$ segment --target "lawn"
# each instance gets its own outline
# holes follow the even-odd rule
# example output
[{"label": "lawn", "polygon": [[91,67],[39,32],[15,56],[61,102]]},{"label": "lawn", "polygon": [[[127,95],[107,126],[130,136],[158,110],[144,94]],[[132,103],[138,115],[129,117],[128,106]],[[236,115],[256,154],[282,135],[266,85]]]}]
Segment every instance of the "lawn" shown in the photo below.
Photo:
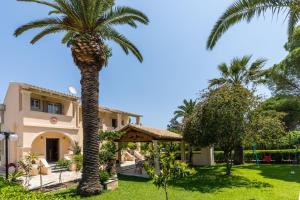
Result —
[{"label": "lawn", "polygon": [[[233,167],[233,177],[226,177],[224,174],[224,166],[218,165],[214,167],[207,167],[197,168],[199,176],[183,180],[176,184],[173,184],[170,188],[170,200],[199,200],[203,199],[208,200],[293,200],[298,199],[298,195],[300,191],[300,166],[294,167],[287,165],[261,165],[258,167],[255,165],[248,165]],[[164,194],[162,190],[157,190],[150,180],[139,178],[120,176],[119,188],[115,191],[111,192],[105,192],[100,196],[85,198],[87,200],[164,200]],[[45,199],[49,200],[64,199],[82,199],[74,194],[74,189],[63,190],[52,194],[42,194],[30,192],[26,192],[19,187],[15,186],[9,186],[2,183],[0,186],[0,199],[29,199]],[[290,174],[291,169],[295,171],[295,175]]]},{"label": "lawn", "polygon": [[[258,167],[255,165],[246,165],[237,167],[233,167],[233,177],[226,177],[223,172],[224,167],[220,165],[213,167],[198,168],[199,176],[187,179],[175,184],[170,187],[170,200],[199,200],[203,199],[208,200],[287,200],[297,200],[300,189],[300,166],[294,167],[287,165],[261,165]],[[99,197],[86,198],[90,200],[139,200],[143,199],[148,200],[164,200],[164,192],[156,189],[150,180],[145,179],[121,176],[118,189],[113,192],[106,192]],[[72,196],[72,190],[66,190],[58,194],[62,196]],[[292,169],[297,173],[291,176],[290,172]]]}]

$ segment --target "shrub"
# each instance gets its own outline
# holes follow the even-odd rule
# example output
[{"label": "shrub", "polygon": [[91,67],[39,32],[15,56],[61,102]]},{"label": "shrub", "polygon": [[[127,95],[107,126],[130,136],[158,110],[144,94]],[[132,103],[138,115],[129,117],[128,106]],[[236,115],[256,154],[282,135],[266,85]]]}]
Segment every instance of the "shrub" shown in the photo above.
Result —
[{"label": "shrub", "polygon": [[[295,161],[299,162],[300,158],[300,150],[294,149],[285,149],[283,150],[256,150],[256,151],[258,158],[260,161],[264,159],[265,155],[270,155],[270,156],[274,163],[286,163],[295,162]],[[244,153],[244,158],[245,162],[254,162],[256,158],[256,157],[252,150],[245,150]],[[222,151],[215,151],[214,153],[216,162],[224,162],[225,160]]]},{"label": "shrub", "polygon": [[99,172],[100,180],[100,181],[103,186],[105,182],[109,180],[110,176],[110,175],[106,170],[102,170]]},{"label": "shrub", "polygon": [[76,171],[80,171],[82,169],[83,157],[80,153],[79,155],[74,155],[73,160],[73,162],[76,166]]}]

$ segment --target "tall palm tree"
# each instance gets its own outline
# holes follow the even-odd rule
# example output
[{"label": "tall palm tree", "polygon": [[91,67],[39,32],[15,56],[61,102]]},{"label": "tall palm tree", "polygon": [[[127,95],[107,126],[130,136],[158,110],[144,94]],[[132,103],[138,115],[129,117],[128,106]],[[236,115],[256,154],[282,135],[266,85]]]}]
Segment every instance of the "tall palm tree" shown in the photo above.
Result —
[{"label": "tall palm tree", "polygon": [[209,86],[210,88],[215,87],[219,87],[225,84],[239,85],[243,85],[246,86],[251,83],[256,84],[261,83],[259,82],[263,81],[262,77],[264,74],[264,70],[262,69],[266,63],[266,59],[258,59],[251,63],[250,63],[252,56],[245,56],[241,58],[234,58],[231,62],[229,66],[225,63],[220,64],[218,67],[222,77],[209,80]]},{"label": "tall palm tree", "polygon": [[[257,84],[264,81],[263,79],[264,73],[262,69],[267,61],[264,59],[258,59],[251,63],[251,56],[245,56],[241,58],[234,58],[231,62],[229,66],[225,63],[220,64],[218,67],[222,77],[209,80],[209,88],[219,87],[225,84],[228,84],[238,86],[246,86],[251,83],[253,84]],[[234,164],[238,165],[244,163],[243,152],[243,146],[241,141],[235,148],[234,153]]]},{"label": "tall palm tree", "polygon": [[[188,100],[184,99],[182,105],[178,106],[177,110],[174,112],[174,116],[173,120],[177,120],[178,118],[182,118],[182,123],[180,125],[180,129],[181,129],[186,120],[190,117],[191,117],[194,112],[196,108],[197,102],[196,100],[191,100],[193,99]],[[191,164],[192,160],[192,153],[193,153],[192,149],[192,145],[189,145],[189,161]],[[179,130],[181,131],[183,130]]]},{"label": "tall palm tree", "polygon": [[175,119],[177,119],[181,117],[183,118],[183,120],[188,117],[191,116],[194,111],[194,110],[196,106],[197,102],[191,99],[189,100],[184,99],[183,104],[179,106],[178,107],[176,111],[175,110],[174,114]]},{"label": "tall palm tree", "polygon": [[108,60],[111,55],[111,51],[106,42],[110,40],[116,42],[127,53],[132,52],[141,63],[143,61],[143,57],[137,48],[124,36],[117,31],[114,27],[116,25],[128,25],[135,28],[137,27],[137,22],[144,24],[148,24],[148,19],[146,15],[135,9],[128,7],[114,7],[114,0],[33,0],[19,0],[17,1],[30,2],[44,5],[52,10],[48,14],[56,16],[30,22],[20,27],[15,31],[14,35],[18,36],[27,31],[33,29],[41,29],[41,32],[34,36],[30,43],[34,44],[45,36],[56,33],[65,33],[62,42],[70,47],[74,61],[81,73],[81,94],[83,117],[83,174],[78,189],[79,194],[86,196],[100,193],[101,189],[99,178],[99,143],[97,135],[99,129],[98,110],[99,88],[99,73]]},{"label": "tall palm tree", "polygon": [[250,22],[255,16],[259,16],[264,15],[267,11],[271,11],[273,15],[277,15],[281,12],[286,13],[286,18],[288,18],[288,32],[289,36],[291,36],[295,27],[300,19],[300,4],[299,0],[237,0],[231,4],[224,13],[218,20],[212,30],[207,43],[207,49],[213,49],[217,42],[224,33],[232,26],[239,23],[241,21],[245,21]]}]

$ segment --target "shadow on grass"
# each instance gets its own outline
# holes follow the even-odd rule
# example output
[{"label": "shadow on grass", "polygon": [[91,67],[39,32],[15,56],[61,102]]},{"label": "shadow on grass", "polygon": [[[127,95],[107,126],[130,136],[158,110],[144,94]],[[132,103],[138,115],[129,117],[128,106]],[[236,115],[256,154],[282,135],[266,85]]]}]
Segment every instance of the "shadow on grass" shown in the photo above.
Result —
[{"label": "shadow on grass", "polygon": [[[260,165],[246,165],[238,166],[237,169],[246,169],[255,170],[259,171],[259,174],[265,178],[281,180],[283,181],[300,183],[300,165],[291,165],[287,164],[283,165],[273,164],[262,164]],[[295,174],[291,174],[291,171],[295,172],[293,173]]]},{"label": "shadow on grass", "polygon": [[[77,193],[76,188],[70,188],[72,189],[63,190],[56,193],[56,196],[63,198],[66,198],[71,197],[77,199],[81,199],[84,197],[80,197]],[[122,175],[119,174],[118,177],[119,180],[124,182],[125,181],[132,182],[145,183],[151,181],[151,180],[146,178],[134,177]],[[109,191],[103,191],[103,193],[107,192]]]},{"label": "shadow on grass", "polygon": [[241,176],[231,175],[233,176],[226,176],[223,171],[225,171],[220,167],[210,167],[208,168],[197,168],[198,174],[197,176],[190,178],[184,179],[180,181],[177,181],[177,183],[171,184],[175,187],[180,187],[186,190],[193,191],[198,191],[204,193],[212,193],[217,191],[221,189],[228,188],[242,187],[253,188],[263,188],[272,187],[272,185],[268,183],[255,180],[251,180]]}]

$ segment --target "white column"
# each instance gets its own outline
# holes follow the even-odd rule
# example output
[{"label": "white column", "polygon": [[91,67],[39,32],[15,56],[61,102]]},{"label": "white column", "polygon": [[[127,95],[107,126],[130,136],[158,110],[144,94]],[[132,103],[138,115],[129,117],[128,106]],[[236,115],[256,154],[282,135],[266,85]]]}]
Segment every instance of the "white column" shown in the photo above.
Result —
[{"label": "white column", "polygon": [[161,173],[160,172],[159,156],[158,154],[157,156],[158,148],[158,144],[157,140],[153,140],[152,142],[153,144],[153,148],[155,153],[154,154],[154,164],[156,171],[157,174]]},{"label": "white column", "polygon": [[121,114],[117,114],[117,124],[118,128],[121,128],[122,126],[122,115]]},{"label": "white column", "polygon": [[141,124],[140,117],[141,116],[137,116],[136,119],[136,125],[140,125]]}]

